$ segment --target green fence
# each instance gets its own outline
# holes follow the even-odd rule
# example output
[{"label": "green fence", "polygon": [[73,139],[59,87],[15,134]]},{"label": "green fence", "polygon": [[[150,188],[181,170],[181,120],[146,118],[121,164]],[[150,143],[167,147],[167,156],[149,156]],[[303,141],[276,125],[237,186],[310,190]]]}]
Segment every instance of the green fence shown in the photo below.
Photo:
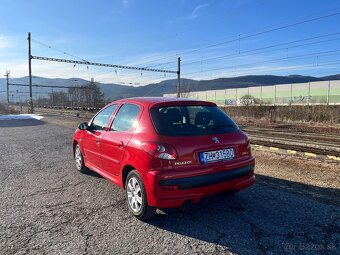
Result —
[{"label": "green fence", "polygon": [[[326,81],[290,84],[284,84],[268,86],[261,86],[241,88],[218,90],[201,91],[185,93],[185,97],[196,99],[211,101],[219,105],[251,105],[255,104],[272,105],[298,105],[321,104],[340,104],[340,80],[333,80],[331,81]],[[164,94],[164,97],[176,97],[176,94]]]}]

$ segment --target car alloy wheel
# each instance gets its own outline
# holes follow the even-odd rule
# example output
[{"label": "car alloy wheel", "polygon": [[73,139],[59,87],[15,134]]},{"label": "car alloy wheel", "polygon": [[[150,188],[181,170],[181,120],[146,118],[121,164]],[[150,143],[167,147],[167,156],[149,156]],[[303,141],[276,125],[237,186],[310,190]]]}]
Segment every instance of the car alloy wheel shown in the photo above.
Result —
[{"label": "car alloy wheel", "polygon": [[137,170],[133,170],[128,173],[125,183],[126,198],[129,210],[132,212],[135,217],[141,220],[146,220],[152,217],[156,212],[156,208],[148,205],[148,201],[143,181]]},{"label": "car alloy wheel", "polygon": [[127,191],[128,201],[129,205],[133,212],[138,213],[141,209],[143,205],[143,201],[142,194],[139,182],[138,181],[135,177],[133,177],[129,179],[127,187]]},{"label": "car alloy wheel", "polygon": [[77,145],[75,149],[75,154],[76,166],[79,171],[81,170],[82,166],[82,157],[80,149],[78,145]]},{"label": "car alloy wheel", "polygon": [[84,161],[84,159],[82,153],[80,149],[80,146],[77,144],[75,147],[74,153],[74,157],[76,162],[76,166],[77,170],[83,173],[86,173],[90,170],[85,166]]}]

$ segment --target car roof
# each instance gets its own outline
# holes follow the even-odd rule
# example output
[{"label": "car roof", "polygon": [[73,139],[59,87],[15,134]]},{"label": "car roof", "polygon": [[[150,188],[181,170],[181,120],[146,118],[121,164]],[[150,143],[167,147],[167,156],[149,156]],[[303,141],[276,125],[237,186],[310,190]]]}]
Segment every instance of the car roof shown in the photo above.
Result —
[{"label": "car roof", "polygon": [[114,101],[113,103],[139,103],[144,105],[148,105],[150,108],[154,106],[171,105],[203,105],[216,106],[216,104],[211,102],[198,100],[194,99],[184,98],[161,97],[136,97],[132,98],[127,98]]}]

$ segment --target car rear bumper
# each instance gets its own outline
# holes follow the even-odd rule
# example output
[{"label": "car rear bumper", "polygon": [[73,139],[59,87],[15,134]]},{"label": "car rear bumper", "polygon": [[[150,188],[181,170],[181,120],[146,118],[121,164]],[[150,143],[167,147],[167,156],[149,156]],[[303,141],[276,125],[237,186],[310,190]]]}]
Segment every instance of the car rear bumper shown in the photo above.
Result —
[{"label": "car rear bumper", "polygon": [[253,165],[248,165],[243,167],[227,171],[210,174],[207,174],[198,176],[182,178],[167,180],[159,180],[159,187],[173,186],[177,186],[181,190],[196,188],[207,186],[233,180],[248,175],[255,170]]},{"label": "car rear bumper", "polygon": [[149,205],[162,208],[171,207],[176,207],[180,206],[187,201],[197,202],[203,197],[228,190],[232,190],[237,191],[250,186],[255,182],[254,169],[255,161],[252,157],[247,160],[230,165],[223,166],[223,168],[219,167],[215,167],[200,169],[187,173],[179,171],[149,171],[147,175],[146,175],[148,188],[147,193]]}]

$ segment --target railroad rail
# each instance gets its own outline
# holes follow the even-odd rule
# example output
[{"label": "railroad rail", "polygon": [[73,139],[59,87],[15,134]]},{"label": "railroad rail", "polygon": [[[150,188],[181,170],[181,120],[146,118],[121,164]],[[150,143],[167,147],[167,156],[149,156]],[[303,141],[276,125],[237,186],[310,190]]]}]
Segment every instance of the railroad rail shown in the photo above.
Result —
[{"label": "railroad rail", "polygon": [[267,146],[277,147],[285,149],[301,151],[314,153],[324,155],[331,155],[339,157],[340,155],[340,138],[338,135],[324,134],[305,132],[291,130],[287,129],[281,130],[277,130],[265,128],[251,127],[242,127],[241,125],[242,130],[248,135],[250,139],[252,144],[255,144]]}]

